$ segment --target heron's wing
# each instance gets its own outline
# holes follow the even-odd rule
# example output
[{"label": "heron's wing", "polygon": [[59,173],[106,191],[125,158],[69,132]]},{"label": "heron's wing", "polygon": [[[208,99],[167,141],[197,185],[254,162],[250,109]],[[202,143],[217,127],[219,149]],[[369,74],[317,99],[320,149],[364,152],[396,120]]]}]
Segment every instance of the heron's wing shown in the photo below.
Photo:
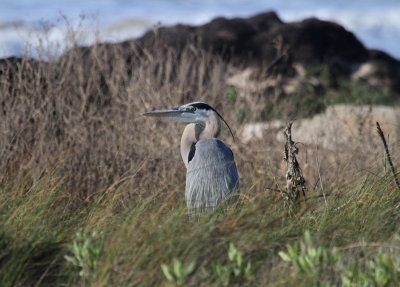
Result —
[{"label": "heron's wing", "polygon": [[186,192],[185,192],[188,208],[191,209],[197,208],[213,210],[218,204],[228,196],[239,191],[239,183],[237,170],[232,151],[222,142],[214,138],[199,140],[195,147],[195,153],[187,167]]}]

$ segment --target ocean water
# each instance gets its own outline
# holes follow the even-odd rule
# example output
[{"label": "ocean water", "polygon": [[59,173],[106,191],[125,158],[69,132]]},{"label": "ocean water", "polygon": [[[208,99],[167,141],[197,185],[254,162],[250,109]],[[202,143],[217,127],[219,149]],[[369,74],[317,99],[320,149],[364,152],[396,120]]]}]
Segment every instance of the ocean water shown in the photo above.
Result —
[{"label": "ocean water", "polygon": [[0,58],[11,56],[21,56],[27,51],[33,51],[31,56],[37,56],[41,54],[37,47],[46,47],[46,51],[50,50],[55,56],[66,48],[65,40],[70,31],[78,31],[75,35],[77,41],[84,46],[90,44],[97,40],[115,42],[140,36],[147,30],[159,25],[173,25],[179,23],[197,25],[205,23],[218,16],[229,17],[247,17],[255,14],[272,10],[276,12],[283,21],[297,21],[309,17],[317,17],[321,19],[337,22],[354,33],[359,40],[368,48],[380,49],[400,59],[400,0],[332,0],[328,1],[314,0],[297,1],[293,0],[234,0],[228,1],[206,0],[172,0],[168,1],[156,0],[86,0],[82,1],[74,0],[0,0]]}]

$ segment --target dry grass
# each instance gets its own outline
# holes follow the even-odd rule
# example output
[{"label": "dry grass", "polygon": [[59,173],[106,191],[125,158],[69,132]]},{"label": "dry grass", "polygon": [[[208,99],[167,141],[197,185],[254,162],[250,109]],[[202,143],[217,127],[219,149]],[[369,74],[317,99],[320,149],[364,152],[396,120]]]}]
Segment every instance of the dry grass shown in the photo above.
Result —
[{"label": "dry grass", "polygon": [[[132,184],[148,190],[156,189],[166,182],[183,182],[185,170],[179,155],[179,138],[183,128],[182,124],[165,121],[153,121],[141,117],[141,113],[157,108],[176,106],[195,100],[205,101],[216,108],[227,119],[234,131],[239,129],[243,117],[250,119],[257,116],[252,114],[263,108],[268,101],[260,103],[260,97],[268,98],[268,94],[264,95],[242,90],[232,99],[227,96],[227,77],[238,70],[219,58],[190,46],[179,56],[171,49],[156,46],[150,54],[131,42],[121,45],[99,44],[91,48],[73,48],[60,59],[45,61],[32,61],[26,58],[19,60],[11,59],[2,63],[0,80],[1,108],[0,119],[2,134],[0,138],[0,170],[3,181],[19,172],[23,175],[28,171],[36,181],[44,173],[56,167],[69,185],[69,190],[83,199],[88,199],[105,186],[116,181],[122,176],[137,171],[140,175]],[[280,183],[283,179],[283,172],[277,172],[282,164],[281,145],[275,138],[268,135],[263,139],[250,144],[244,144],[237,138],[234,142],[225,131],[222,138],[232,146],[243,182],[254,185],[253,192],[262,192],[265,185],[273,181]],[[306,177],[315,177],[321,167],[316,168],[316,156],[322,164],[329,165],[321,172],[331,174],[332,165],[340,169],[339,161],[346,164],[350,159],[342,152],[339,157],[332,158],[314,146],[309,146],[313,155],[302,162],[311,168]],[[359,164],[365,163],[364,158]]]},{"label": "dry grass", "polygon": [[[225,80],[232,72],[238,70],[220,58],[191,46],[178,55],[173,49],[155,45],[151,52],[142,49],[133,42],[127,42],[122,45],[98,44],[90,48],[72,48],[60,58],[47,61],[33,61],[26,58],[4,60],[1,65],[1,111],[0,118],[2,134],[0,141],[0,170],[3,182],[18,173],[22,176],[29,171],[34,180],[55,167],[66,180],[69,190],[83,199],[89,199],[105,186],[117,181],[120,177],[137,171],[139,175],[132,184],[150,190],[171,182],[183,182],[185,170],[179,155],[179,139],[183,128],[182,124],[164,121],[155,122],[141,117],[141,113],[157,108],[176,106],[193,101],[205,101],[218,110],[230,124],[234,131],[239,129],[238,123],[255,117],[249,109],[249,101],[260,101],[260,95],[234,95],[233,99],[226,96],[229,86]],[[269,154],[259,157],[267,143],[250,148],[238,140],[233,141],[225,131],[223,138],[233,149],[241,170],[267,164],[276,169],[280,161],[271,163]],[[258,176],[242,180],[248,182],[258,182]],[[261,110],[262,104],[254,112]]]},{"label": "dry grass", "polygon": [[205,100],[224,113],[224,101],[217,96],[224,94],[223,76],[227,69],[226,64],[201,51],[187,49],[178,59],[172,50],[165,51],[161,48],[156,54],[134,57],[137,47],[133,44],[123,49],[114,45],[97,45],[92,49],[73,49],[58,60],[35,62],[24,59],[11,66],[8,62],[3,63],[0,88],[2,108],[0,118],[2,134],[0,141],[1,158],[0,169],[3,179],[18,171],[31,170],[37,180],[47,169],[57,166],[62,170],[62,175],[67,177],[73,191],[86,198],[101,187],[113,182],[124,173],[135,170],[144,162],[140,172],[142,181],[134,184],[144,185],[153,178],[156,173],[161,179],[171,172],[184,173],[178,157],[178,138],[183,127],[169,123],[157,123],[146,120],[139,115],[144,112],[152,109],[179,105],[194,100]]}]

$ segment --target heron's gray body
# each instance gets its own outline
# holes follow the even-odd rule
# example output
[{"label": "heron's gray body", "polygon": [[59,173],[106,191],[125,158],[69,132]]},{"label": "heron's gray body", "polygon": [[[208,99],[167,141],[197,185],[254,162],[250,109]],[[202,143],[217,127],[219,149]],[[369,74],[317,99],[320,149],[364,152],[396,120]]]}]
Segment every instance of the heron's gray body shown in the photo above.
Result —
[{"label": "heron's gray body", "polygon": [[186,185],[185,193],[188,210],[198,209],[203,210],[214,210],[218,204],[226,198],[234,195],[239,192],[239,182],[237,170],[232,151],[221,141],[215,138],[208,138],[198,141],[195,145],[195,152],[193,157],[189,162],[187,166]]}]

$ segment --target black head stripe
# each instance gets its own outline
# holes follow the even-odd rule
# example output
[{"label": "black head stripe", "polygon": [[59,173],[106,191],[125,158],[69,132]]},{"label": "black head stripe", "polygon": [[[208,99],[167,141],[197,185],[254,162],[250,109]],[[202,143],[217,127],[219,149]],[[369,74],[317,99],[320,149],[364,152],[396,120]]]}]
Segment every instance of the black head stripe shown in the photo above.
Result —
[{"label": "black head stripe", "polygon": [[212,108],[212,107],[205,103],[201,102],[198,102],[196,103],[190,105],[199,109],[210,110],[216,111]]},{"label": "black head stripe", "polygon": [[195,154],[196,148],[194,144],[191,146],[191,147],[190,151],[188,155],[188,162],[190,162],[193,158]]}]

